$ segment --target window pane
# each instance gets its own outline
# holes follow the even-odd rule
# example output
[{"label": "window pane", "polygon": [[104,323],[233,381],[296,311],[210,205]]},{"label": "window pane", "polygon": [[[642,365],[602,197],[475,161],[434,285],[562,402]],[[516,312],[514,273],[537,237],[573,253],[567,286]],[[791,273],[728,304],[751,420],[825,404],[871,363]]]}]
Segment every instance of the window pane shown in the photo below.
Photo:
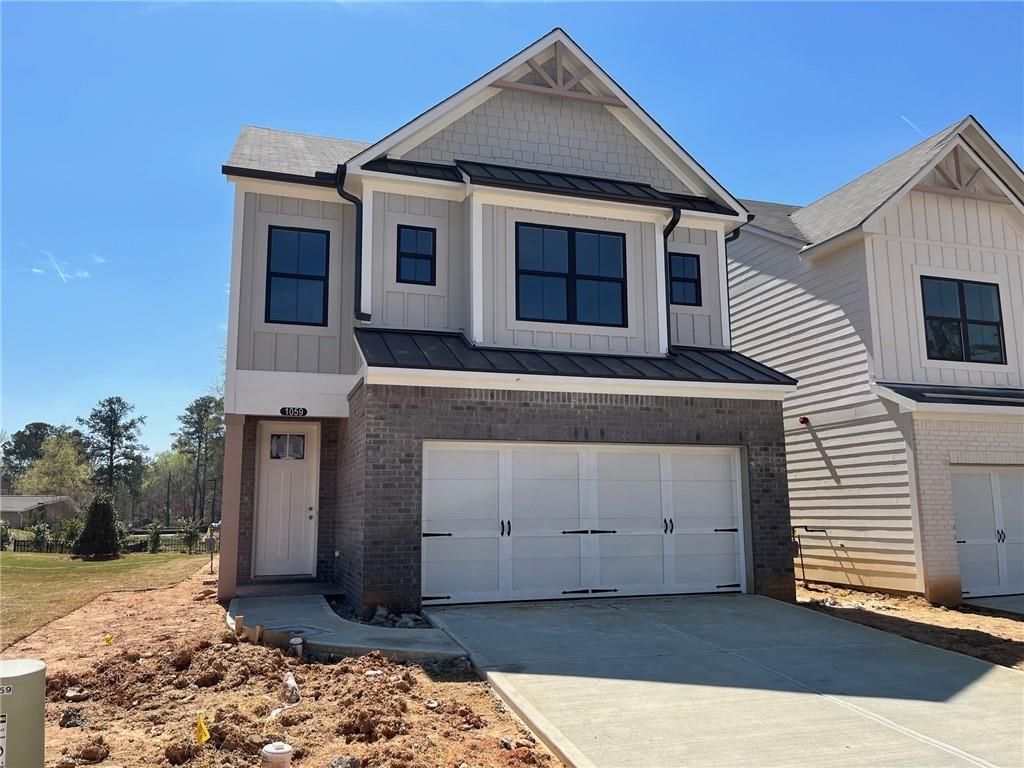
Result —
[{"label": "window pane", "polygon": [[296,271],[300,274],[320,277],[325,276],[327,248],[327,234],[319,232],[298,232],[298,266]]},{"label": "window pane", "polygon": [[399,250],[404,253],[417,253],[418,232],[408,227],[399,227]]},{"label": "window pane", "polygon": [[417,252],[423,255],[432,256],[434,252],[434,233],[426,230],[419,230],[417,233]]},{"label": "window pane", "polygon": [[671,300],[673,304],[697,305],[697,288],[695,283],[678,281],[673,281],[671,288],[672,293]]},{"label": "window pane", "polygon": [[270,231],[270,271],[279,272],[296,273],[298,265],[298,231],[273,228]]},{"label": "window pane", "polygon": [[600,275],[607,277],[624,277],[624,260],[622,250],[623,239],[614,235],[601,235],[600,240]]},{"label": "window pane", "polygon": [[544,271],[568,272],[568,232],[558,229],[544,229]]},{"label": "window pane", "polygon": [[520,275],[518,283],[519,316],[524,319],[559,321],[567,321],[566,290],[566,278],[529,275]]},{"label": "window pane", "polygon": [[970,283],[963,283],[965,309],[967,319],[976,320],[1000,321],[1000,311],[998,291],[997,286],[993,285]]},{"label": "window pane", "polygon": [[932,316],[958,318],[960,317],[960,307],[957,283],[955,281],[931,278],[923,278],[924,311],[926,315]]},{"label": "window pane", "polygon": [[292,278],[270,277],[270,289],[268,319],[272,322],[276,321],[283,322],[296,322],[296,316],[298,280]]},{"label": "window pane", "polygon": [[416,280],[416,267],[419,260],[413,257],[401,256],[399,260],[399,269],[398,280],[407,282]]},{"label": "window pane", "polygon": [[619,283],[602,281],[586,280],[580,280],[576,281],[576,322],[621,325],[622,321],[621,287]]},{"label": "window pane", "polygon": [[1001,336],[1000,328],[993,325],[983,325],[968,323],[967,329],[968,335],[969,359],[973,361],[999,363],[1003,363]]},{"label": "window pane", "polygon": [[270,459],[282,459],[287,457],[288,453],[288,434],[271,434],[270,441]]},{"label": "window pane", "polygon": [[304,446],[305,436],[301,434],[292,434],[288,436],[288,458],[299,460],[304,459]]},{"label": "window pane", "polygon": [[676,278],[689,278],[694,279],[698,278],[698,259],[693,256],[676,254],[672,254],[670,258],[670,267],[671,277]]},{"label": "window pane", "polygon": [[958,321],[939,320],[926,320],[926,337],[928,357],[934,359],[963,360],[963,344],[961,336],[960,325]]},{"label": "window pane", "polygon": [[576,273],[595,276],[600,276],[600,249],[599,236],[593,233],[577,232],[575,238]]},{"label": "window pane", "polygon": [[433,281],[431,273],[432,272],[430,259],[415,259],[416,265],[415,279],[421,283],[432,283]]},{"label": "window pane", "polygon": [[519,265],[520,269],[543,270],[543,238],[541,230],[535,227],[521,226],[518,230],[518,243]]},{"label": "window pane", "polygon": [[317,280],[297,280],[296,299],[296,321],[301,323],[324,324],[324,282]]}]

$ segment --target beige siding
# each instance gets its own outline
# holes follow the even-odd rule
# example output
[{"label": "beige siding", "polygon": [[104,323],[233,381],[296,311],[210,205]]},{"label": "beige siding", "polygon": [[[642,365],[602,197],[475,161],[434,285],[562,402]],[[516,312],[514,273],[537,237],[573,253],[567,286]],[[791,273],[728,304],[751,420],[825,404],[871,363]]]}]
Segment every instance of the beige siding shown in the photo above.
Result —
[{"label": "beige siding", "polygon": [[[410,195],[375,192],[373,199],[373,225],[372,326],[440,330],[461,330],[465,327],[467,294],[464,276],[468,271],[464,216],[465,204]],[[434,229],[436,233],[436,285],[429,286],[397,282],[397,227],[403,224]]]},{"label": "beige siding", "polygon": [[670,333],[671,343],[676,345],[723,347],[723,340],[718,243],[718,234],[714,231],[677,227],[670,236],[668,248],[669,253],[682,253],[698,255],[700,259],[700,269],[702,302],[700,306],[670,305]]},{"label": "beige siding", "polygon": [[[349,205],[273,195],[245,193],[244,208],[237,347],[237,368],[244,370],[326,373],[353,373],[357,366],[352,330],[354,263],[354,208]],[[330,247],[328,273],[328,324],[325,328],[266,323],[265,315],[268,229],[272,224],[330,231]]]},{"label": "beige siding", "polygon": [[[799,379],[797,390],[784,401],[789,489],[793,524],[827,529],[827,533],[801,533],[803,559],[809,579],[860,586],[914,591],[918,589],[911,469],[907,449],[910,423],[872,393],[869,382],[867,274],[862,247],[858,245],[810,264],[798,256],[797,248],[747,232],[728,246],[733,348]],[[809,416],[811,427],[799,425],[799,416]]]},{"label": "beige siding", "polygon": [[[876,376],[879,381],[975,386],[1023,387],[1021,370],[1024,353],[1024,287],[1021,262],[1024,255],[1024,220],[1012,206],[913,190],[884,218],[881,233],[869,236],[867,246],[875,311]],[[999,284],[1008,365],[985,365],[929,360],[925,349],[920,277],[929,274],[990,282]]]},{"label": "beige siding", "polygon": [[406,153],[404,157],[411,160],[451,163],[454,159],[474,160],[521,167],[543,169],[642,182],[667,191],[688,192],[682,182],[664,165],[602,105],[541,95],[510,91],[504,90]]},{"label": "beige siding", "polygon": [[[484,345],[552,349],[568,351],[659,354],[658,315],[664,305],[657,288],[656,271],[656,237],[660,235],[653,224],[580,216],[572,216],[500,206],[484,205],[483,220]],[[515,239],[516,221],[602,230],[626,234],[627,310],[628,327],[616,328],[523,321],[516,320]]]}]

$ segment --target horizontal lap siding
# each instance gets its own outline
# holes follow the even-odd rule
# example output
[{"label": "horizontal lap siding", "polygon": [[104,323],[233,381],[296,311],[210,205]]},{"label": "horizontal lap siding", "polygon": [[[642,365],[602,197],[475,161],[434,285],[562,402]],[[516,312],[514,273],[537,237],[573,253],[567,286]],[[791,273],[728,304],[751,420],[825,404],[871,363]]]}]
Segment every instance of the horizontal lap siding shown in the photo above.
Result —
[{"label": "horizontal lap siding", "polygon": [[[799,257],[796,248],[748,232],[728,246],[733,340],[734,348],[799,380],[798,389],[784,400],[789,492],[793,525],[827,529],[827,533],[800,533],[807,578],[866,587],[913,591],[919,588],[906,426],[869,387],[867,273],[859,246],[811,264]],[[798,424],[800,415],[810,417],[811,428]]]}]

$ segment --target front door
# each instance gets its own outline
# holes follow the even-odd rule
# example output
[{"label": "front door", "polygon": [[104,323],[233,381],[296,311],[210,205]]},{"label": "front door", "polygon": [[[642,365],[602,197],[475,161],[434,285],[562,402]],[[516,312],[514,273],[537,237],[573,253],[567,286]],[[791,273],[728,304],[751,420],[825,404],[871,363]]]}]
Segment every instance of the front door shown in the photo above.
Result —
[{"label": "front door", "polygon": [[956,539],[963,595],[969,597],[1024,593],[1024,474],[1016,470],[989,471],[973,470],[953,472],[952,479]]},{"label": "front door", "polygon": [[258,440],[257,479],[253,571],[255,577],[282,576],[313,576],[315,572],[318,493],[319,445],[319,425],[314,423],[272,422],[260,423]]}]

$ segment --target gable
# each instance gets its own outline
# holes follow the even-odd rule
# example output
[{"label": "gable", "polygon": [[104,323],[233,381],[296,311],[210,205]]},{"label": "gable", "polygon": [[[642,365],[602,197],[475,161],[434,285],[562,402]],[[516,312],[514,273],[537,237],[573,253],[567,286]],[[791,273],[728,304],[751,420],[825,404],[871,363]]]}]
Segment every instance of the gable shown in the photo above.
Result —
[{"label": "gable", "polygon": [[457,159],[478,161],[620,179],[649,184],[661,190],[679,193],[693,193],[630,132],[601,104],[512,90],[503,90],[403,155],[403,159],[432,162],[449,163]]},{"label": "gable", "polygon": [[980,164],[961,147],[956,146],[929,171],[915,188],[921,191],[970,198],[991,202],[1010,203],[989,171]]}]

